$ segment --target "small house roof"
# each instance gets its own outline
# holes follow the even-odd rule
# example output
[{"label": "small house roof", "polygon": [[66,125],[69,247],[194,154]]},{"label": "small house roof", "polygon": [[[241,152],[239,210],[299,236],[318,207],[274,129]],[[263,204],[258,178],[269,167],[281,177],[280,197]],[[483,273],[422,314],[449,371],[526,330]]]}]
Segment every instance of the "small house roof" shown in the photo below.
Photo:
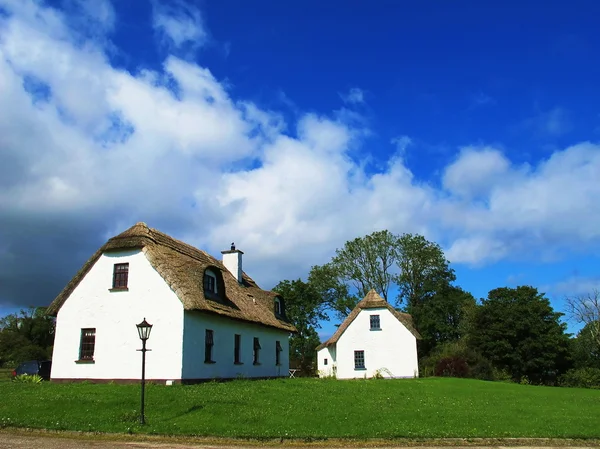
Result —
[{"label": "small house roof", "polygon": [[[275,292],[263,290],[244,272],[241,283],[229,272],[222,262],[205,252],[148,226],[144,223],[140,222],[118,235],[110,239],[92,255],[48,307],[47,314],[56,315],[63,304],[103,253],[138,248],[142,250],[153,267],[162,277],[182,302],[185,310],[193,310],[218,314],[219,315],[272,327],[296,333],[295,327],[286,319],[276,316],[274,310],[274,298],[279,295]],[[216,300],[205,297],[203,279],[206,268],[221,272],[225,289],[224,299]]]},{"label": "small house roof", "polygon": [[389,310],[395,318],[407,328],[417,339],[421,339],[421,336],[415,328],[413,324],[412,316],[406,313],[400,312],[395,309],[372,288],[367,294],[355,307],[338,328],[331,338],[317,347],[316,351],[332,345],[336,343],[344,332],[357,317],[361,310],[380,308],[385,308]]}]

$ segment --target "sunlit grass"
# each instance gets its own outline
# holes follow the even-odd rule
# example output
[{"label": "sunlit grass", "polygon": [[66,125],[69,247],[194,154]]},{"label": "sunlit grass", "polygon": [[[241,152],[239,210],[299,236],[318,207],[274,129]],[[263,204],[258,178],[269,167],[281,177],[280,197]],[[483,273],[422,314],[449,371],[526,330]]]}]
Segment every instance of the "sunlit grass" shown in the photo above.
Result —
[{"label": "sunlit grass", "polygon": [[46,382],[39,385],[8,383],[0,383],[0,426],[8,426],[86,431],[151,433],[246,438],[318,438],[525,437],[600,438],[598,415],[600,408],[600,390],[590,390],[529,386],[461,379],[428,379],[343,381],[310,379],[286,379],[263,381],[242,380],[223,383],[214,382],[192,386],[147,386],[146,407],[147,426],[138,425],[140,392],[138,385],[80,384],[54,384]]}]

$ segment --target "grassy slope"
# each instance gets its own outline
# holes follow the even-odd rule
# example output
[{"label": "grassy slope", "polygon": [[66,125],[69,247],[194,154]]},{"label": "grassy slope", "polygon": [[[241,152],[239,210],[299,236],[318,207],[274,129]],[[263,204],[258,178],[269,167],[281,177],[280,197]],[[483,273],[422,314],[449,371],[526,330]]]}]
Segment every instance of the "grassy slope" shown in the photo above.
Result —
[{"label": "grassy slope", "polygon": [[0,384],[0,426],[13,426],[73,430],[115,432],[138,432],[256,438],[328,438],[461,437],[529,437],[598,438],[600,434],[597,417],[600,406],[600,390],[539,387],[458,379],[429,379],[385,381],[342,381],[307,379],[287,379],[267,381],[240,381],[189,386],[150,386],[147,391],[147,425],[142,429],[136,424],[139,405],[139,387],[134,385],[44,384],[38,385],[7,383]]}]

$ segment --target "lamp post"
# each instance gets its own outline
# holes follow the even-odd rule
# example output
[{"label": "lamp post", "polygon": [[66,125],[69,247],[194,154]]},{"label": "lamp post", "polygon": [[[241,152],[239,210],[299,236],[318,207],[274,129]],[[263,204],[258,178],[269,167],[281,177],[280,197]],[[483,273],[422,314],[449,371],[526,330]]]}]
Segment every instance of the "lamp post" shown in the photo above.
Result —
[{"label": "lamp post", "polygon": [[148,350],[146,348],[146,342],[149,338],[152,327],[145,319],[141,323],[136,325],[138,331],[139,337],[142,342],[142,349],[137,351],[142,351],[142,364],[141,387],[141,405],[140,424],[145,424],[144,403],[145,395],[145,355]]}]

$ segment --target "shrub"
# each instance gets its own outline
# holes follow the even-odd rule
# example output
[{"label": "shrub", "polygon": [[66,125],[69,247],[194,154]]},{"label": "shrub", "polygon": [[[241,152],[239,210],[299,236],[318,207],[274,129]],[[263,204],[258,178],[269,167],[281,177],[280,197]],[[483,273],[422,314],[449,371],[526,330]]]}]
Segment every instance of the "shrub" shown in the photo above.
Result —
[{"label": "shrub", "polygon": [[559,385],[566,387],[595,388],[600,388],[600,368],[587,368],[572,369],[568,371],[559,378]]},{"label": "shrub", "polygon": [[42,377],[37,374],[31,375],[24,374],[14,377],[13,381],[23,383],[31,383],[38,384],[42,382]]},{"label": "shrub", "polygon": [[492,371],[492,380],[494,380],[504,382],[510,382],[512,381],[512,377],[508,370],[504,369],[499,369],[493,366]]},{"label": "shrub", "polygon": [[470,373],[470,370],[466,359],[457,355],[446,357],[439,360],[435,368],[435,376],[452,377],[468,377]]},{"label": "shrub", "polygon": [[[434,349],[428,357],[424,358],[420,361],[420,374],[424,377],[438,375],[460,377],[468,377],[486,380],[494,380],[494,375],[492,363],[476,351],[467,347],[463,341],[456,341],[440,345]],[[465,369],[462,362],[466,363],[467,370],[465,375]],[[454,372],[457,374],[437,374],[440,373],[449,373]]]}]

